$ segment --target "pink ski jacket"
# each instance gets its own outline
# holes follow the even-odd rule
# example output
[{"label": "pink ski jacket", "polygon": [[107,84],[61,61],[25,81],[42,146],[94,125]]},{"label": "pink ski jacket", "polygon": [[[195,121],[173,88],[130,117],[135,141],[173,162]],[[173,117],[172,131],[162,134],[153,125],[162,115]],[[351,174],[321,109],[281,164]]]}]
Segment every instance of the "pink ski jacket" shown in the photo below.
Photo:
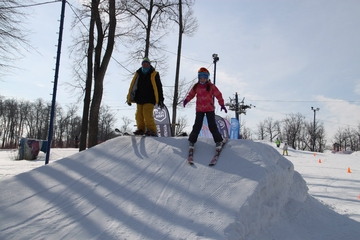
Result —
[{"label": "pink ski jacket", "polygon": [[[196,96],[197,97],[196,102],[196,112],[207,112],[214,111],[215,109],[213,101],[213,95],[217,98],[219,105],[224,105],[224,100],[221,93],[217,87],[209,81],[205,84],[197,84],[196,89],[192,88],[185,99],[189,102]],[[207,85],[209,85],[210,83],[210,91],[207,91]]]}]

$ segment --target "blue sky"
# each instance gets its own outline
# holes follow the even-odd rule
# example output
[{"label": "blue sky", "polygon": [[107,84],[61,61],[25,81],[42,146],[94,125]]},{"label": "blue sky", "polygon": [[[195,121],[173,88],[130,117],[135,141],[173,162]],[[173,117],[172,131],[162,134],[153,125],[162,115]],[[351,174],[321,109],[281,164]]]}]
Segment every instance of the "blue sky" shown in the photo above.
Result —
[{"label": "blue sky", "polygon": [[[188,82],[196,78],[197,69],[204,66],[213,74],[212,54],[217,53],[220,59],[217,65],[216,84],[222,92],[226,101],[237,92],[241,100],[245,96],[245,103],[255,105],[241,120],[245,121],[245,126],[256,132],[258,123],[271,116],[275,120],[281,120],[291,113],[301,113],[311,122],[314,114],[310,107],[321,108],[316,116],[319,121],[324,123],[327,135],[330,140],[338,128],[356,128],[360,121],[360,29],[360,2],[356,0],[333,1],[321,0],[197,0],[194,9],[200,27],[193,37],[184,37],[180,78]],[[24,52],[25,58],[16,63],[22,70],[6,77],[1,84],[0,95],[28,100],[42,98],[46,101],[50,101],[53,87],[55,60],[61,3],[57,2],[32,8],[26,25],[32,29],[31,41],[37,51]],[[112,60],[106,77],[103,103],[109,105],[116,113],[120,124],[122,115],[134,119],[135,106],[129,107],[124,103],[131,77],[127,71]],[[68,48],[72,43],[70,25],[74,15],[67,4],[57,99],[63,108],[75,100],[63,83],[72,80],[71,64]],[[164,86],[164,91],[170,91],[168,87],[174,84],[177,39],[175,35],[166,37],[168,71],[160,73]],[[194,122],[195,105],[189,105],[184,110],[181,106],[177,115],[188,116],[189,130]],[[113,54],[117,61],[124,62],[126,58],[121,48]],[[164,101],[171,111],[169,99]],[[218,107],[216,113],[225,117]],[[140,64],[128,69],[135,71]],[[67,0],[72,4],[76,5],[76,0]],[[228,116],[234,117],[234,112],[228,112]]]}]

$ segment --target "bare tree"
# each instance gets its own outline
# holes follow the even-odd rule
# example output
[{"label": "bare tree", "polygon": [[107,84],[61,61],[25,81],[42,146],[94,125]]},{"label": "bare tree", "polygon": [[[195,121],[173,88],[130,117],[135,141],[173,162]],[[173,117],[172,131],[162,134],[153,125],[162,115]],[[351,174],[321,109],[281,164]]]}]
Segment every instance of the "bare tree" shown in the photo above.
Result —
[{"label": "bare tree", "polygon": [[26,38],[28,33],[28,32],[23,26],[27,15],[21,10],[23,6],[22,3],[25,0],[0,0],[0,76],[11,69],[16,68],[13,63],[16,59],[22,56],[21,49],[26,50],[30,47]]},{"label": "bare tree", "polygon": [[181,135],[182,134],[184,129],[186,128],[188,124],[187,117],[185,116],[180,116],[178,119],[178,121],[175,126],[176,126],[175,131],[175,136]]},{"label": "bare tree", "polygon": [[298,148],[302,150],[308,150],[312,151],[312,149],[314,144],[315,149],[315,151],[322,152],[324,151],[326,143],[325,136],[325,129],[323,123],[316,122],[316,127],[317,125],[315,132],[316,140],[315,145],[314,143],[313,145],[314,135],[314,131],[313,122],[311,121],[309,122],[304,122],[304,126],[298,139]]},{"label": "bare tree", "polygon": [[[99,10],[95,11],[95,18],[97,33],[97,44],[95,48],[94,64],[93,68],[94,76],[94,90],[90,109],[89,124],[89,139],[88,143],[90,147],[94,146],[98,144],[98,136],[99,114],[103,93],[103,84],[107,68],[110,61],[114,46],[115,37],[116,23],[115,0],[108,0],[108,4],[104,7],[104,11],[100,11],[108,13],[108,23],[104,23],[104,22],[101,18]],[[103,48],[106,40],[106,48],[103,54]],[[103,29],[103,27],[108,28],[108,33]]]},{"label": "bare tree", "polygon": [[296,113],[298,114],[289,114],[289,116],[283,120],[283,132],[285,140],[292,148],[296,149],[296,141],[299,137],[303,126],[305,117],[300,113]]},{"label": "bare tree", "polygon": [[2,116],[4,115],[5,110],[4,97],[0,95],[0,136],[4,135],[3,134],[4,129],[3,124]]},{"label": "bare tree", "polygon": [[129,126],[133,121],[133,120],[126,116],[124,116],[121,118],[124,124],[121,126],[120,131],[123,133],[127,133],[131,132],[131,130]]},{"label": "bare tree", "polygon": [[[32,110],[32,106],[30,102],[28,101],[21,101],[19,104],[19,124],[18,129],[15,130],[15,135],[18,141],[24,134],[26,129],[27,118],[29,114]],[[1,132],[0,134],[1,136]]]},{"label": "bare tree", "polygon": [[114,133],[113,128],[114,124],[116,121],[115,114],[111,112],[110,107],[105,105],[106,106],[101,106],[100,111],[99,118],[100,116],[99,125],[99,134],[98,141],[103,142],[114,137]]},{"label": "bare tree", "polygon": [[14,99],[8,99],[3,102],[4,109],[3,107],[2,122],[2,148],[3,148],[7,145],[11,145],[13,144],[14,136],[14,131],[17,127],[17,120],[19,116],[18,105],[17,101]]},{"label": "bare tree", "polygon": [[[183,99],[185,98],[189,90],[193,84],[193,81],[188,81],[187,83],[184,79],[180,81],[180,85],[179,83],[178,86],[177,90],[175,90],[175,87],[168,88],[166,92],[165,93],[165,98],[172,100],[173,102],[172,108],[173,108],[172,120],[171,125],[172,123],[172,132],[176,137],[178,130],[174,129],[176,125],[179,120],[180,119],[176,119],[177,111],[177,107],[182,104]],[[176,105],[174,109],[174,106],[174,102],[176,102]],[[193,103],[189,103],[190,106]],[[174,113],[175,110],[175,115]]]},{"label": "bare tree", "polygon": [[360,121],[357,127],[357,129],[354,129],[354,134],[355,136],[353,137],[357,139],[357,143],[356,150],[359,151],[360,149]]},{"label": "bare tree", "polygon": [[36,99],[33,103],[33,110],[28,119],[29,125],[32,126],[29,135],[28,133],[28,137],[39,139],[46,139],[49,125],[51,103],[45,103],[43,99]]},{"label": "bare tree", "polygon": [[176,11],[173,7],[173,17],[170,18],[178,25],[178,42],[177,55],[176,66],[175,79],[173,99],[172,110],[173,108],[172,115],[172,133],[175,134],[175,125],[177,117],[177,107],[181,101],[179,97],[179,83],[180,65],[181,57],[182,43],[183,33],[191,37],[197,29],[198,25],[197,26],[197,21],[194,17],[193,10],[192,12],[191,7],[196,1],[187,0],[184,5],[186,9],[183,15],[183,0],[179,0],[178,5]]},{"label": "bare tree", "polygon": [[176,1],[166,0],[122,0],[121,2],[124,10],[131,19],[129,24],[133,26],[132,36],[129,39],[127,46],[129,49],[133,49],[129,52],[129,61],[132,63],[137,62],[145,56],[150,58],[152,60],[152,64],[156,64],[162,67],[156,69],[165,69],[166,57],[159,52],[163,47],[161,41],[167,34],[169,30],[169,18],[173,13],[171,8],[177,5]]},{"label": "bare tree", "polygon": [[274,138],[276,138],[279,134],[280,133],[279,130],[280,129],[279,125],[279,121],[274,121],[272,117],[267,117],[269,118],[265,119],[264,124],[265,131],[268,135],[270,139],[270,142],[272,142]]},{"label": "bare tree", "polygon": [[296,141],[296,145],[297,149],[302,150],[308,150],[308,149],[312,150],[312,141],[313,131],[312,124],[310,123],[304,122],[304,127],[303,125],[302,130],[299,134]]},{"label": "bare tree", "polygon": [[54,140],[55,142],[54,147],[64,148],[64,140],[66,127],[68,123],[68,118],[63,110],[63,108],[59,106],[57,106],[56,109],[56,121],[54,127]]},{"label": "bare tree", "polygon": [[257,131],[258,139],[263,140],[264,140],[266,136],[265,123],[261,121],[257,126]]},{"label": "bare tree", "polygon": [[334,143],[338,143],[340,147],[340,149],[344,149],[345,147],[346,138],[346,134],[344,130],[342,128],[338,128],[338,129],[334,136],[333,135],[333,139]]},{"label": "bare tree", "polygon": [[92,69],[93,63],[94,39],[95,25],[97,2],[98,1],[92,0],[91,5],[91,14],[89,26],[88,44],[86,57],[87,63],[86,75],[84,99],[81,130],[79,150],[81,151],[86,149],[87,145],[88,122],[89,118],[90,106],[91,99],[92,83],[93,76]]},{"label": "bare tree", "polygon": [[[79,150],[81,151],[86,149],[87,141],[88,136],[88,148],[97,145],[98,139],[99,114],[103,93],[103,84],[108,65],[110,61],[114,47],[116,26],[116,9],[115,0],[100,1],[96,0],[92,0],[90,5],[84,5],[86,9],[90,9],[90,18],[88,34],[83,34],[75,45],[79,48],[82,46],[87,46],[86,58],[79,58],[87,61],[84,99],[82,124]],[[81,16],[88,17],[87,10],[83,10]],[[81,68],[77,68],[76,72],[81,76]],[[92,85],[93,80],[94,82],[93,95],[91,99]],[[72,25],[76,27],[76,23]],[[86,36],[88,40],[86,42]],[[89,134],[87,134],[89,129]]]},{"label": "bare tree", "polygon": [[240,135],[242,135],[242,139],[252,139],[252,133],[251,129],[247,127],[244,125],[242,128],[242,132],[241,130],[242,134]]},{"label": "bare tree", "polygon": [[78,136],[79,136],[81,129],[81,118],[78,116],[76,114],[78,110],[78,105],[74,104],[71,104],[71,105],[67,107],[67,112],[66,116],[67,122],[65,133],[66,131],[65,138],[66,146],[69,147],[77,147]]},{"label": "bare tree", "polygon": [[344,128],[346,129],[339,128],[337,132],[334,136],[334,141],[340,145],[341,149],[345,151],[348,150],[354,151],[359,150],[359,146],[360,136],[356,130],[357,129],[352,129],[349,127]]},{"label": "bare tree", "polygon": [[[45,103],[42,99],[38,99],[34,102],[22,101],[18,101],[14,99],[5,99],[0,95],[0,140],[2,148],[11,148],[16,147],[21,137],[32,138],[40,140],[46,139],[49,125],[48,121],[50,113],[51,103]],[[81,117],[76,115],[77,110],[77,106],[74,104],[69,106],[65,110],[59,105],[56,106],[56,112],[54,130],[54,141],[52,141],[52,147],[75,147],[75,141],[80,133]],[[100,111],[99,134],[99,140],[104,141],[114,137],[113,128],[114,130],[115,116],[108,106],[102,106]]]},{"label": "bare tree", "polygon": [[321,123],[317,125],[316,137],[316,141],[315,146],[317,146],[317,151],[319,152],[323,152],[325,150],[326,142],[326,138],[325,129],[323,123]]}]

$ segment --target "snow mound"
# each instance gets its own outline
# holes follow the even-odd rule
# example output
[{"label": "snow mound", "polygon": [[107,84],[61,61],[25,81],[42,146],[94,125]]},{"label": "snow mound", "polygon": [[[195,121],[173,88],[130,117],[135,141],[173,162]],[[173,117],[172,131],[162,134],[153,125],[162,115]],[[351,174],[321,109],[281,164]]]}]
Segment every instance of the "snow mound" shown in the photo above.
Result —
[{"label": "snow mound", "polygon": [[[194,156],[195,164],[191,166],[187,163],[188,140],[184,138],[160,138],[123,136],[111,140],[92,148],[3,181],[0,187],[0,239],[7,239],[105,239],[273,239],[289,239],[301,239],[302,235],[293,236],[288,222],[307,227],[306,220],[310,214],[314,221],[321,220],[321,224],[327,226],[330,236],[322,239],[351,239],[343,229],[352,229],[359,224],[330,210],[308,195],[305,181],[294,169],[293,164],[268,145],[247,140],[229,140],[222,151],[218,163],[213,167],[207,166],[214,153],[214,144],[212,139],[200,138],[195,147]],[[321,206],[313,216],[312,206]],[[337,217],[337,221],[326,221],[329,217]]]}]

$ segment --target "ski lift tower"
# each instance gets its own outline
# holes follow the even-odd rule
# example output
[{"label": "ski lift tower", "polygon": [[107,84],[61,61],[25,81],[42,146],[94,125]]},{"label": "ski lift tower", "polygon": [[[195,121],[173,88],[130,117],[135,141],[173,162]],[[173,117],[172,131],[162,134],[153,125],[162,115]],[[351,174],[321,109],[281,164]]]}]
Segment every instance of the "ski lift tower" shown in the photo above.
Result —
[{"label": "ski lift tower", "polygon": [[235,98],[233,99],[230,98],[230,103],[226,103],[225,105],[229,107],[229,110],[234,111],[235,111],[235,115],[236,119],[240,121],[240,119],[239,115],[243,114],[246,115],[247,109],[251,109],[253,107],[257,107],[251,104],[246,106],[244,102],[245,98],[244,96],[240,103],[238,100],[238,95],[236,91],[235,96]]},{"label": "ski lift tower", "polygon": [[257,107],[251,104],[247,105],[244,102],[245,98],[244,96],[240,103],[238,100],[238,95],[236,91],[235,95],[235,98],[231,99],[230,97],[230,102],[225,104],[227,107],[228,105],[229,110],[234,111],[235,111],[235,118],[239,121],[240,125],[240,129],[241,127],[241,114],[242,114],[246,115],[247,109],[251,109],[253,107]]}]

